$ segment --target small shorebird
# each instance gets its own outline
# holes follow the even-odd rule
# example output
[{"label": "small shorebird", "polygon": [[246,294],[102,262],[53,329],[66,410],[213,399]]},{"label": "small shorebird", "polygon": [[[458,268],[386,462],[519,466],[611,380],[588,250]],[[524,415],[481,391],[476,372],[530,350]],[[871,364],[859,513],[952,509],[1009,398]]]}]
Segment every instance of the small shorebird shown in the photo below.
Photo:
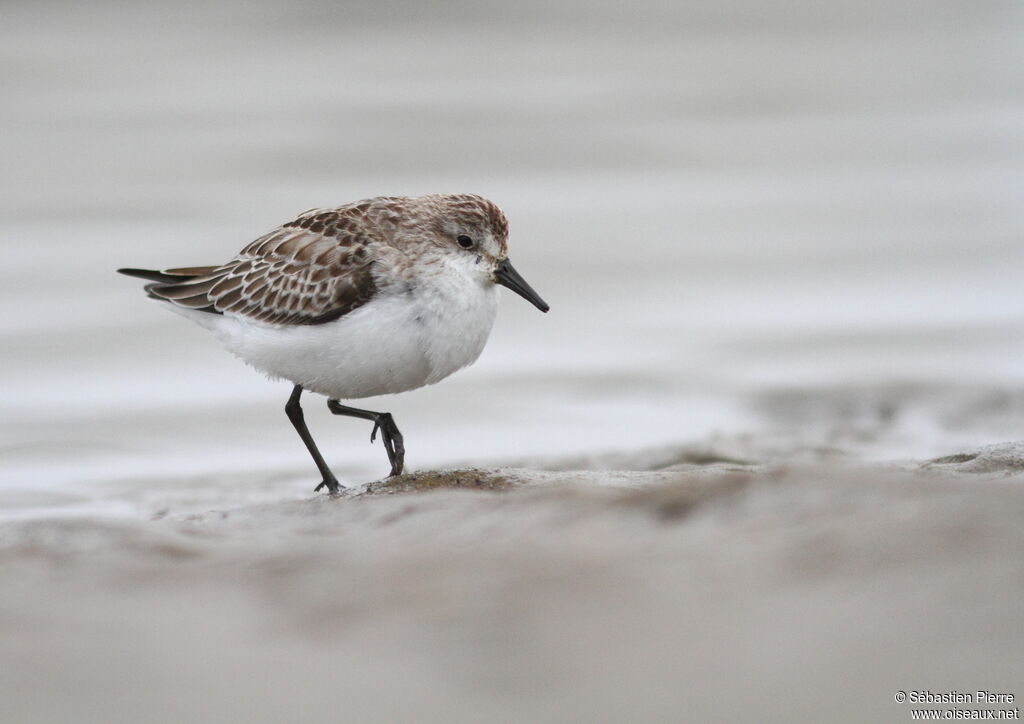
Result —
[{"label": "small shorebird", "polygon": [[404,464],[404,440],[390,414],[344,406],[338,401],[398,393],[433,384],[477,360],[495,321],[498,284],[508,287],[546,313],[550,308],[510,264],[507,254],[507,222],[501,210],[489,200],[470,194],[444,194],[419,197],[379,197],[333,208],[312,209],[249,244],[230,261],[219,266],[177,268],[160,271],[125,268],[118,272],[151,281],[144,290],[170,309],[209,329],[229,351],[270,377],[290,380],[295,385],[284,409],[324,478],[316,488],[337,492],[340,485],[317,448],[304,421],[300,400],[303,390],[324,394],[331,413],[373,421],[371,443],[379,430],[394,475],[401,474]]}]

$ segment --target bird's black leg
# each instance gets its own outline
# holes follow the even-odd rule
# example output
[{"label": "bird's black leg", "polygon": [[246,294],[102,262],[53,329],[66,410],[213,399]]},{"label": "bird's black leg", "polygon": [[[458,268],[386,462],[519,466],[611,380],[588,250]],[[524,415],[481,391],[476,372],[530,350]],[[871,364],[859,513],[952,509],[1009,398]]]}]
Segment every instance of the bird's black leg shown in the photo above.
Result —
[{"label": "bird's black leg", "polygon": [[303,388],[296,384],[284,410],[309,451],[323,478],[322,482],[314,489],[316,493],[322,488],[326,487],[329,493],[337,493],[340,487],[338,482],[321,455],[304,421],[304,416],[299,401]]},{"label": "bird's black leg", "polygon": [[375,441],[376,435],[379,429],[391,466],[390,476],[400,475],[404,467],[404,440],[390,413],[381,413],[353,408],[341,405],[338,400],[330,399],[328,403],[328,408],[333,414],[354,417],[375,422],[371,435],[371,442]]}]

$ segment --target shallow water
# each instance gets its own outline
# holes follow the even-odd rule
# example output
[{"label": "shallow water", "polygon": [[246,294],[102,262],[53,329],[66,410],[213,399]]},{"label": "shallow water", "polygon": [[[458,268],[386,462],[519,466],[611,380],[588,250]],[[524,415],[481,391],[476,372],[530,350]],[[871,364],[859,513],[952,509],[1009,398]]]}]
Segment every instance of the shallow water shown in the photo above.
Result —
[{"label": "shallow water", "polygon": [[[144,299],[136,282],[112,274],[119,265],[158,267],[218,262],[299,210],[375,195],[467,190],[495,199],[510,216],[514,263],[553,306],[547,316],[506,294],[493,337],[478,364],[433,388],[363,404],[393,412],[407,435],[410,467],[545,461],[683,443],[727,446],[741,434],[783,434],[790,452],[823,443],[859,459],[925,457],[1023,434],[1024,327],[1018,271],[1024,259],[1024,91],[1020,83],[1024,18],[1019,2],[830,3],[794,2],[781,9],[740,1],[723,4],[578,5],[457,3],[429,12],[389,3],[354,9],[307,3],[175,9],[154,5],[7,4],[0,34],[0,149],[6,168],[0,193],[2,394],[0,405],[0,509],[19,517],[88,511],[135,515],[140,509],[105,491],[111,481],[132,481],[167,496],[203,485],[243,502],[306,496],[317,476],[282,412],[289,385],[267,382],[219,349],[211,337]],[[383,449],[369,445],[367,425],[332,418],[310,399],[306,409],[314,433],[342,481],[357,484],[386,472]]]},{"label": "shallow water", "polygon": [[[21,722],[286,721],[884,721],[910,718],[891,698],[900,689],[1020,691],[1023,444],[974,447],[1024,438],[1024,309],[1019,280],[1024,254],[1024,5],[1016,1],[560,3],[398,3],[360,5],[307,2],[237,4],[4,3],[0,28],[0,309],[0,720]],[[310,492],[319,478],[282,411],[290,385],[268,382],[222,351],[206,332],[161,309],[113,269],[217,263],[300,210],[377,195],[469,190],[493,198],[509,214],[513,262],[553,307],[547,316],[507,293],[491,340],[478,364],[431,388],[359,404],[393,412],[406,435],[410,469],[447,471],[377,483],[333,499]],[[386,473],[385,453],[362,422],[334,418],[309,396],[306,419],[341,481],[354,487]]]}]

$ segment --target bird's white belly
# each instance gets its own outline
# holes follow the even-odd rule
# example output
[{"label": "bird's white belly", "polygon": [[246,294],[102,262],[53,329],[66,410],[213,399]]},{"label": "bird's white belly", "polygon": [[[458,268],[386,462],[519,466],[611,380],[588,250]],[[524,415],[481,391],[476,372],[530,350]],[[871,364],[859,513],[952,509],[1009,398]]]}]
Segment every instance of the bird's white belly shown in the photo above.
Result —
[{"label": "bird's white belly", "polygon": [[496,291],[493,285],[450,284],[422,286],[413,291],[384,293],[334,322],[318,325],[272,326],[237,316],[190,312],[185,315],[211,329],[230,352],[274,378],[287,379],[308,389],[337,399],[353,399],[402,392],[437,382],[479,358],[491,330],[496,312]]}]

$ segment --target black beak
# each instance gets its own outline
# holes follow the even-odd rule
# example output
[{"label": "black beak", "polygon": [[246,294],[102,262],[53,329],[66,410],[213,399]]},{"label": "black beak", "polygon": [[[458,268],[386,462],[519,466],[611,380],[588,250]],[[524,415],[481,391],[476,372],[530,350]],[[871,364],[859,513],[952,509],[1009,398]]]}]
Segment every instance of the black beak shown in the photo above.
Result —
[{"label": "black beak", "polygon": [[530,302],[542,312],[548,312],[550,307],[532,288],[515,269],[507,258],[498,263],[494,272],[495,282],[510,289]]}]

